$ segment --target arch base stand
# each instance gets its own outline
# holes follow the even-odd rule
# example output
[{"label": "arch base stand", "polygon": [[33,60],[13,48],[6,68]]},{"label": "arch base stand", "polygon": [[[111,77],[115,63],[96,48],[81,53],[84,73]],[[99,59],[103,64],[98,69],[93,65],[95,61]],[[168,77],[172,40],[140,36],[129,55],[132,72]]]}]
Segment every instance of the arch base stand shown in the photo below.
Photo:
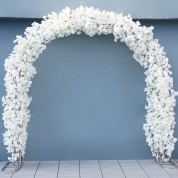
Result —
[{"label": "arch base stand", "polygon": [[1,171],[5,171],[6,169],[6,167],[7,169],[9,165],[12,164],[13,164],[13,165],[15,168],[15,170],[11,172],[16,172],[20,170],[23,165],[22,158],[23,157],[19,157],[16,162],[12,163],[14,162],[7,162],[3,167],[1,170]]},{"label": "arch base stand", "polygon": [[168,162],[161,162],[156,160],[157,164],[159,164],[163,169],[167,168],[172,169],[178,169],[177,163],[173,160],[169,160]]}]

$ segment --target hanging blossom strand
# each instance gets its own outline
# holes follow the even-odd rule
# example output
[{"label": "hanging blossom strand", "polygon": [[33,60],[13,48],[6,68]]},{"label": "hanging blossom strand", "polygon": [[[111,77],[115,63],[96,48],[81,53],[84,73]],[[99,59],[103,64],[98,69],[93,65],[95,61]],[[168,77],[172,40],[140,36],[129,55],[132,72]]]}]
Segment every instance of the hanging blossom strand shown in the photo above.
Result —
[{"label": "hanging blossom strand", "polygon": [[173,89],[173,80],[171,76],[170,66],[168,63],[168,59],[162,47],[159,45],[158,40],[153,39],[153,27],[149,27],[141,26],[139,22],[134,22],[130,16],[125,16],[113,12],[101,11],[97,9],[85,7],[82,6],[74,10],[66,8],[59,13],[51,13],[46,18],[45,16],[40,24],[35,22],[24,31],[24,36],[17,36],[14,42],[16,44],[12,52],[5,61],[5,66],[6,74],[4,79],[7,94],[2,99],[4,108],[3,119],[6,130],[4,134],[4,143],[7,147],[7,151],[12,155],[8,159],[13,162],[18,160],[19,157],[24,156],[25,152],[27,136],[27,126],[30,119],[30,111],[28,108],[32,98],[27,94],[32,83],[32,79],[36,73],[36,70],[32,63],[36,60],[46,47],[46,44],[55,39],[61,37],[65,37],[74,34],[80,34],[83,32],[91,37],[95,35],[106,34],[114,34],[114,41],[120,41],[125,43],[133,53],[133,57],[145,70],[146,79],[145,77],[146,86],[145,88],[147,104],[145,108],[147,111],[146,118],[146,122],[143,127],[145,131],[146,140],[151,150],[153,156],[159,161],[169,161],[177,139],[173,135],[175,124],[175,116],[174,109],[176,102],[175,98],[177,94]]}]

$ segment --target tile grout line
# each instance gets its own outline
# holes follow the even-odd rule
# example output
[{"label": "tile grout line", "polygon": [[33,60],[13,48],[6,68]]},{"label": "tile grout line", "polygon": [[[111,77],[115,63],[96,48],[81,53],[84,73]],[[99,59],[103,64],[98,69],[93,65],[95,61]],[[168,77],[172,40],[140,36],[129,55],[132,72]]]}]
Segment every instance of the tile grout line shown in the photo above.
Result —
[{"label": "tile grout line", "polygon": [[34,177],[35,178],[40,164],[40,160],[37,166],[37,168],[35,172]]},{"label": "tile grout line", "polygon": [[15,173],[14,171],[10,177],[11,178],[12,178]]},{"label": "tile grout line", "polygon": [[79,162],[79,178],[81,178],[80,165],[80,159]]},{"label": "tile grout line", "polygon": [[98,159],[98,162],[100,169],[102,177],[103,178],[104,178],[103,173],[101,167],[100,161]]},{"label": "tile grout line", "polygon": [[60,161],[59,159],[59,161],[57,173],[57,178],[58,178],[59,174]]},{"label": "tile grout line", "polygon": [[148,178],[149,178],[149,176],[145,170],[139,162],[140,161],[136,160],[138,164],[144,172]]},{"label": "tile grout line", "polygon": [[119,162],[119,160],[115,160],[118,162],[118,164],[122,171],[125,178],[126,178],[126,176],[122,167],[120,163]]},{"label": "tile grout line", "polygon": [[164,168],[164,167],[159,164],[159,163],[155,161],[156,163],[157,164],[158,164],[161,169],[162,169],[167,173],[170,178],[172,177]]},{"label": "tile grout line", "polygon": [[170,161],[177,169],[178,167],[177,163],[178,163],[176,160],[177,159],[170,159]]}]

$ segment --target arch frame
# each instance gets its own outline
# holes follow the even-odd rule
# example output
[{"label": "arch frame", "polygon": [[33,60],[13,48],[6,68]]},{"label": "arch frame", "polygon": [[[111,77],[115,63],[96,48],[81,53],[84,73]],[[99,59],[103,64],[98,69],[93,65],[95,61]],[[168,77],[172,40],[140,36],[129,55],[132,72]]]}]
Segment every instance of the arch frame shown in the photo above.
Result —
[{"label": "arch frame", "polygon": [[153,27],[148,27],[142,26],[138,21],[134,22],[130,16],[131,15],[125,16],[113,12],[101,11],[92,7],[81,7],[71,10],[67,7],[58,14],[54,12],[43,18],[43,20],[39,23],[34,22],[31,27],[27,27],[24,33],[24,36],[16,36],[15,45],[12,52],[5,61],[5,65],[6,74],[4,79],[6,90],[6,95],[2,99],[4,110],[3,116],[4,126],[6,130],[4,134],[4,143],[7,147],[7,152],[12,155],[8,158],[11,162],[16,162],[19,158],[24,157],[27,138],[28,135],[26,130],[31,116],[30,111],[28,108],[32,99],[28,94],[29,89],[32,83],[32,79],[36,73],[36,70],[32,63],[36,60],[46,47],[46,44],[57,38],[64,37],[74,34],[80,34],[83,32],[91,37],[95,35],[106,34],[113,34],[115,42],[120,41],[125,43],[133,53],[133,57],[145,70],[145,79],[146,85],[145,90],[147,103],[145,107],[147,111],[146,118],[146,122],[143,126],[147,142],[153,155],[157,161],[169,161],[175,144],[177,140],[174,136],[175,118],[174,108],[176,104],[176,97],[178,93],[173,88],[173,79],[171,76],[172,72],[170,70],[171,66],[168,62],[164,48],[160,46],[157,39],[153,39]]}]

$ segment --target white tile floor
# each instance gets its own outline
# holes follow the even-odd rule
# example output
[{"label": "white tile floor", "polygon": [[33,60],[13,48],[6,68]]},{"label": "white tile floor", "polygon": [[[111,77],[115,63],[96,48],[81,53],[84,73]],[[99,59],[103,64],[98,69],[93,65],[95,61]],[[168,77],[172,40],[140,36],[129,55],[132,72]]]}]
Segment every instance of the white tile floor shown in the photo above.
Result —
[{"label": "white tile floor", "polygon": [[[18,172],[14,173],[11,171],[15,168],[11,164],[4,172],[0,171],[0,178],[149,178],[178,178],[178,168],[173,165],[169,164],[160,165],[155,162],[155,160],[82,160],[80,161],[77,160],[73,161],[24,161],[23,167]],[[0,168],[2,168],[5,163],[0,161]],[[176,165],[178,166],[178,160],[173,160]]]}]

